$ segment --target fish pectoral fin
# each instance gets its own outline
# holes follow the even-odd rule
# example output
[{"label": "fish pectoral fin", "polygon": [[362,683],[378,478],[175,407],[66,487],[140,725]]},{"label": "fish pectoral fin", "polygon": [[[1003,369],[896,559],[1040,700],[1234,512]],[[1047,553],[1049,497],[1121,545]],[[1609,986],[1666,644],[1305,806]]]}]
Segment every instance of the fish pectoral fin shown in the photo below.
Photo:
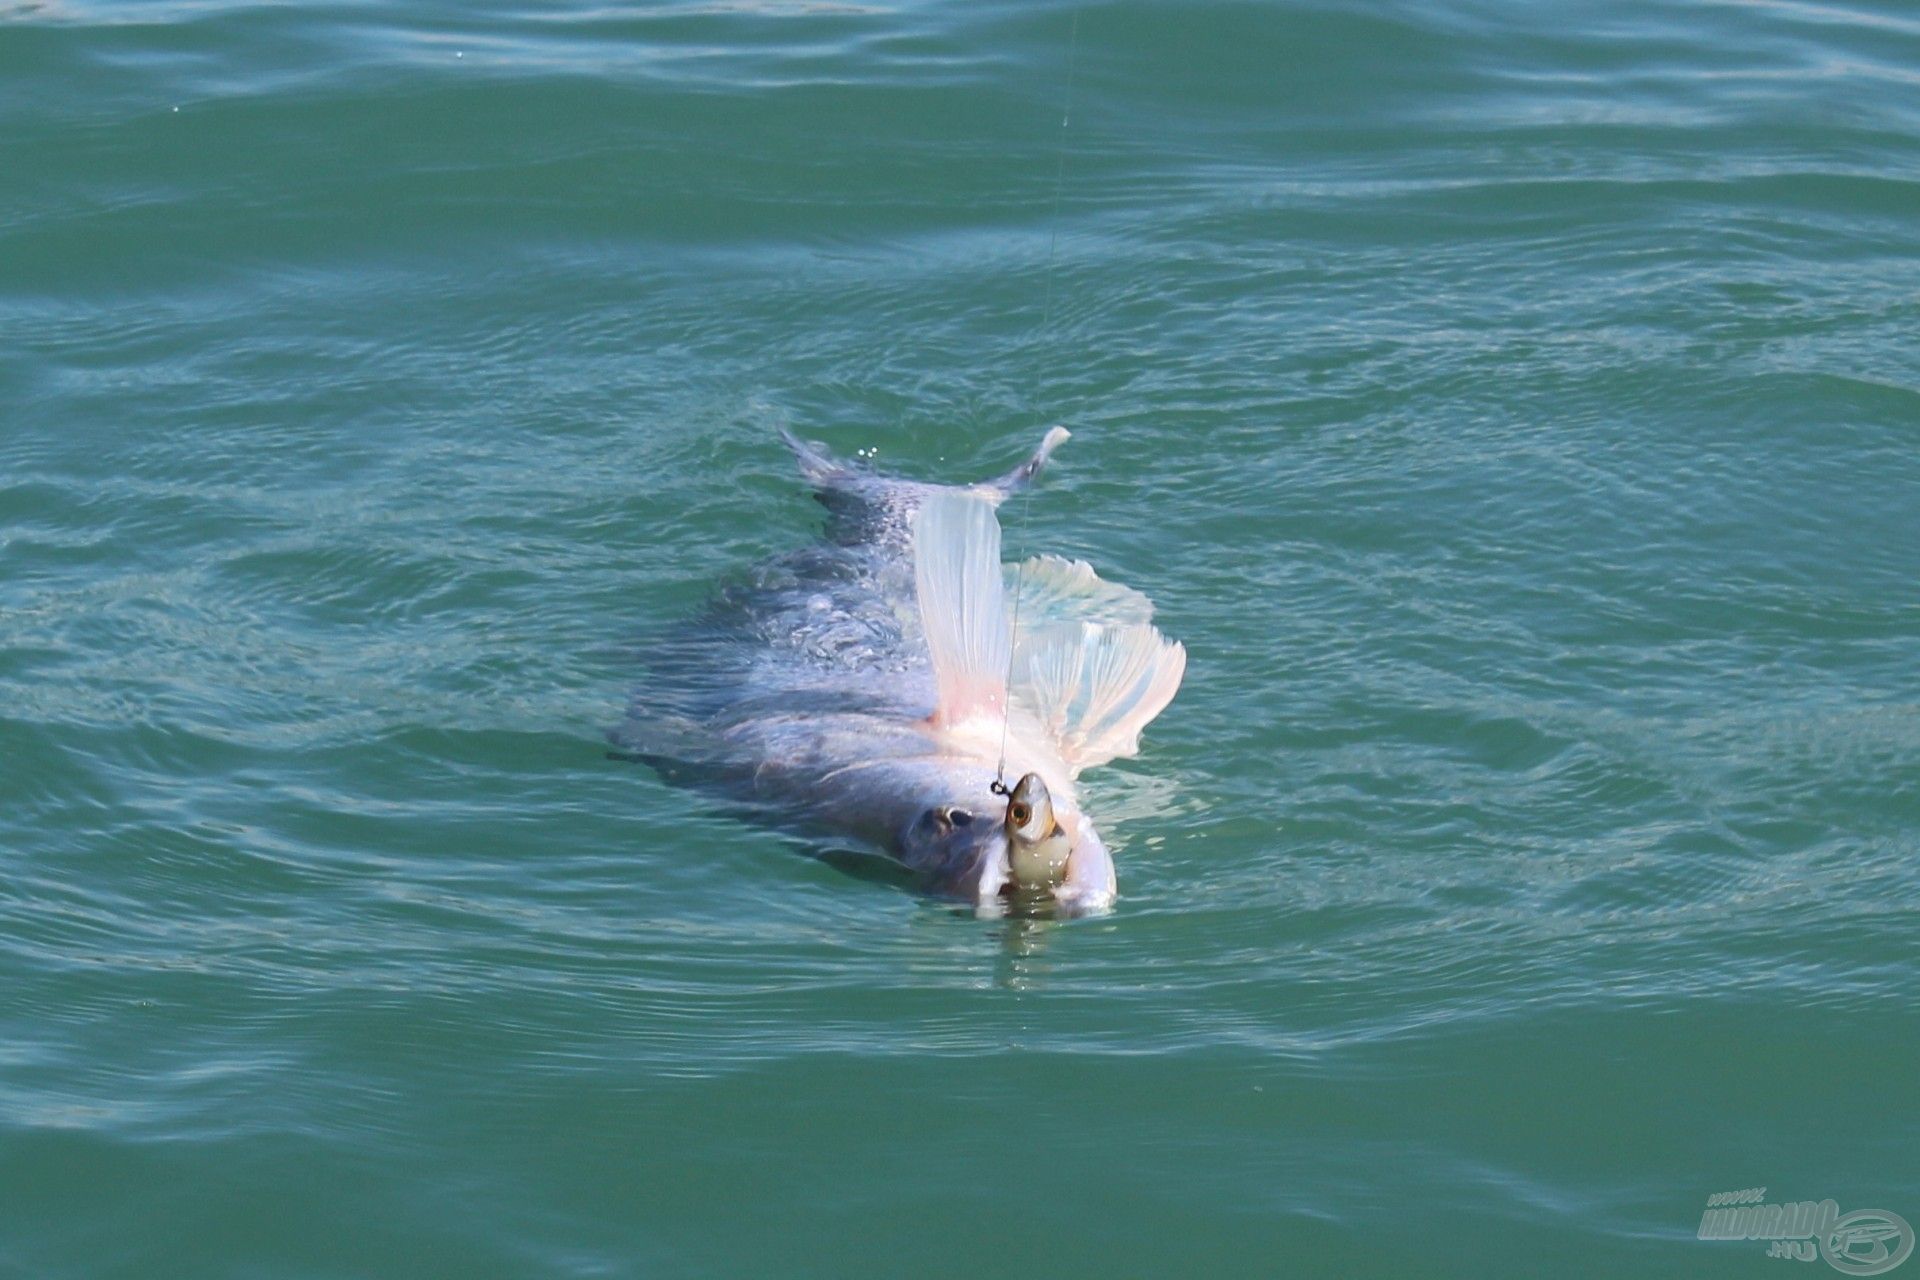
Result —
[{"label": "fish pectoral fin", "polygon": [[1138,751],[1139,734],[1172,700],[1184,675],[1186,650],[1145,623],[1110,625],[1094,622],[1074,622],[1051,625],[1023,640],[1016,655],[1013,699],[1032,711],[1074,773]]},{"label": "fish pectoral fin", "polygon": [[1088,562],[1043,553],[1005,570],[1010,592],[1017,586],[1020,596],[1023,629],[1038,629],[1052,623],[1093,622],[1119,625],[1150,622],[1154,613],[1151,600],[1141,591],[1101,578]]},{"label": "fish pectoral fin", "polygon": [[991,500],[984,495],[950,489],[934,493],[922,503],[913,524],[916,600],[938,690],[933,722],[953,726],[978,715],[1001,716],[1005,710],[1010,638],[1000,560],[1001,533]]},{"label": "fish pectoral fin", "polygon": [[1154,605],[1144,593],[1101,578],[1087,562],[1043,554],[1007,570],[1020,595],[1022,626],[1016,641],[1012,699],[1038,716],[1074,772],[1138,751],[1138,734],[1173,697],[1184,671],[1185,649],[1161,636],[1150,624]]}]

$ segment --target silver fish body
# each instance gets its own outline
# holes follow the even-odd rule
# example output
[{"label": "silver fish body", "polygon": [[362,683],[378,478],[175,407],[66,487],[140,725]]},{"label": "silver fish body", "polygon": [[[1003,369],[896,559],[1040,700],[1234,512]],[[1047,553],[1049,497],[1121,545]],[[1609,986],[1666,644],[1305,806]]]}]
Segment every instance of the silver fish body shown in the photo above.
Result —
[{"label": "silver fish body", "polygon": [[[712,785],[761,808],[778,823],[881,851],[922,876],[930,888],[990,906],[1015,884],[1046,885],[1065,913],[1104,909],[1117,891],[1112,861],[1094,825],[1079,809],[1074,766],[1032,710],[1009,695],[962,722],[942,712],[943,687],[923,624],[927,586],[916,599],[916,517],[924,505],[966,497],[991,505],[1030,481],[1067,433],[1056,427],[1024,464],[996,480],[962,488],[895,480],[837,461],[788,437],[804,474],[829,512],[825,540],[757,567],[745,583],[723,589],[703,617],[648,653],[649,678],[635,693],[627,718],[612,737],[670,777]],[[1037,842],[1008,827],[1009,797],[996,791],[1002,737],[1008,778],[1030,778],[1048,803],[1052,824]]]}]

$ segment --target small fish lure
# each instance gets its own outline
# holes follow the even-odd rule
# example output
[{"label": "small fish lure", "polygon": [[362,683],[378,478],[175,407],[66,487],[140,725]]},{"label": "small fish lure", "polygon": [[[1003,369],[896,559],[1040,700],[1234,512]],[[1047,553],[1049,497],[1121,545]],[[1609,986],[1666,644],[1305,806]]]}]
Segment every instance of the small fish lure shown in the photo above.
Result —
[{"label": "small fish lure", "polygon": [[1008,845],[1009,881],[1019,889],[1055,888],[1065,880],[1072,840],[1055,816],[1050,792],[1039,774],[1030,772],[1024,775],[1009,795],[1005,823]]}]

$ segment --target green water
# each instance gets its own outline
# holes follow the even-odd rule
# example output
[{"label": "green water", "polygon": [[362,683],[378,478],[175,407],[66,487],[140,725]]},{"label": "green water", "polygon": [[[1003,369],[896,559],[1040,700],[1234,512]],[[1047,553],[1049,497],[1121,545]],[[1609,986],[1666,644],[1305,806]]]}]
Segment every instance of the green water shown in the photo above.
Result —
[{"label": "green water", "polygon": [[[1750,1243],[1694,1239],[1709,1194],[1743,1188],[1920,1218],[1920,178],[1920,13],[1905,2],[1086,4],[1079,31],[1049,311],[1049,221],[1075,11],[1065,4],[266,4],[0,0],[0,1277],[1088,1276],[1811,1276]],[[913,476],[969,478],[1012,465],[1054,420],[1076,430],[1010,543],[1081,556],[1149,594],[1192,656],[1185,688],[1134,759],[1088,778],[1122,881],[1117,911],[1093,922],[987,921],[847,868],[606,753],[648,636],[695,611],[715,584],[819,529],[769,425],[777,420]]]}]

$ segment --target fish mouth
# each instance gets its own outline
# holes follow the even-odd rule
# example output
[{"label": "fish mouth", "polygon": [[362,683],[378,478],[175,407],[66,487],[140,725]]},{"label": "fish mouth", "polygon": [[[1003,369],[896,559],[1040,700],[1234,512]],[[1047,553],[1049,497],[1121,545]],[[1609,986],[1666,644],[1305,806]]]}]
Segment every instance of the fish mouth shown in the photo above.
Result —
[{"label": "fish mouth", "polygon": [[1049,790],[1038,774],[1029,772],[1009,793],[1004,824],[1008,846],[1009,882],[1020,889],[1051,890],[1065,880],[1072,842],[1057,817]]},{"label": "fish mouth", "polygon": [[983,918],[1069,919],[1106,914],[1112,907],[1117,888],[1112,860],[1097,831],[1083,815],[1075,815],[1051,828],[1050,839],[1059,841],[1043,867],[1028,867],[1025,874],[1020,873],[1021,842],[996,829],[993,841],[982,844],[975,866],[975,912]]}]

